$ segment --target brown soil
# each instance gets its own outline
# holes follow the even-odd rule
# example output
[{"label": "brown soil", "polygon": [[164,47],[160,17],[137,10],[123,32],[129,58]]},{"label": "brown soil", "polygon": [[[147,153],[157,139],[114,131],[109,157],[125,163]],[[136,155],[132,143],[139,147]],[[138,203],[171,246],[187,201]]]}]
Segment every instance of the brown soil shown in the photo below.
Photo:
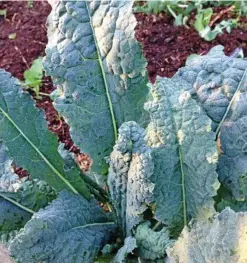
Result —
[{"label": "brown soil", "polygon": [[150,80],[154,82],[157,75],[171,77],[176,73],[178,69],[184,65],[187,57],[193,53],[200,54],[206,54],[213,46],[222,45],[225,47],[225,52],[228,56],[236,47],[242,47],[246,56],[247,54],[247,25],[245,28],[244,20],[242,23],[243,29],[233,29],[231,34],[224,33],[224,34],[218,36],[215,40],[208,42],[200,38],[197,31],[196,31],[191,27],[186,29],[184,26],[174,27],[173,24],[173,19],[162,13],[158,15],[147,15],[139,13],[135,15],[138,21],[138,25],[136,29],[136,37],[143,45],[144,54],[148,61],[148,71]]},{"label": "brown soil", "polygon": [[[202,40],[198,34],[193,28],[177,27],[173,27],[173,19],[162,13],[158,15],[147,15],[139,13],[136,16],[138,23],[136,30],[136,38],[143,44],[144,54],[148,61],[148,71],[150,79],[153,83],[157,75],[171,77],[180,67],[184,65],[186,58],[192,53],[203,54],[207,53],[211,47],[219,44],[224,45],[226,54],[230,54],[236,47],[242,47],[246,56],[247,54],[247,33],[245,20],[241,24],[242,29],[233,29],[231,34],[226,33],[217,37],[214,41],[210,42]],[[27,2],[9,1],[4,2],[0,2],[0,9],[7,9],[7,17],[0,17],[0,68],[4,68],[18,78],[23,80],[23,72],[31,66],[33,60],[40,56],[44,56],[44,52],[47,41],[45,24],[47,16],[50,12],[51,8],[46,1],[34,1],[32,8],[28,8]],[[90,162],[87,156],[80,153],[79,149],[75,146],[69,135],[69,128],[62,118],[59,117],[50,100],[46,95],[42,99],[37,101],[37,106],[41,108],[45,111],[49,129],[57,135],[60,142],[65,143],[66,148],[75,153],[78,160],[85,170],[89,167]],[[44,77],[41,91],[45,93],[50,93],[55,89],[49,77]],[[28,173],[20,168],[16,168],[16,172],[21,176],[26,176]],[[16,35],[15,39],[9,39],[9,35],[15,33]],[[233,14],[226,14],[221,18],[227,18]]]},{"label": "brown soil", "polygon": [[[46,27],[45,27],[47,15],[50,13],[51,9],[50,5],[44,1],[34,1],[34,5],[33,8],[28,8],[27,2],[9,1],[0,2],[0,10],[7,9],[7,16],[5,20],[3,16],[0,19],[0,67],[12,73],[16,77],[23,80],[23,73],[32,63],[34,59],[44,55],[44,50],[47,42],[46,31]],[[16,35],[15,39],[9,39],[9,35],[15,33]]]}]

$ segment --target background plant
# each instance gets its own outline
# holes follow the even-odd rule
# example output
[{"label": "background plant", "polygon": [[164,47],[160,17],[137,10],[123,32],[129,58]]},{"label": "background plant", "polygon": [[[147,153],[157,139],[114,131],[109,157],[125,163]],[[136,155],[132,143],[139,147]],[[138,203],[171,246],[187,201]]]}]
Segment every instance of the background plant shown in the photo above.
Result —
[{"label": "background plant", "polygon": [[[159,1],[147,1],[141,5],[139,5],[137,0],[135,10],[137,12],[153,13],[157,14],[163,12],[174,17],[174,25],[179,26],[183,25],[188,27],[188,21],[192,12],[196,12],[195,20],[192,25],[199,33],[202,38],[208,41],[215,39],[217,35],[223,33],[225,29],[227,33],[230,33],[232,28],[236,28],[240,16],[245,15],[246,13],[246,5],[245,1],[207,1],[203,0],[189,1],[184,0],[172,1],[163,0]],[[223,21],[217,23],[221,16],[228,12],[234,12],[236,19],[221,20]],[[219,7],[221,6],[227,7],[216,15],[213,11],[213,7]],[[213,19],[212,18],[213,15],[215,15]]]},{"label": "background plant", "polygon": [[[40,93],[40,88],[42,84],[43,74],[44,71],[42,63],[42,57],[38,57],[40,58],[35,59],[32,64],[31,67],[24,72],[24,84],[26,87],[31,89],[35,94],[37,98],[40,98],[40,95],[45,93]],[[45,95],[47,95],[46,93]]]}]

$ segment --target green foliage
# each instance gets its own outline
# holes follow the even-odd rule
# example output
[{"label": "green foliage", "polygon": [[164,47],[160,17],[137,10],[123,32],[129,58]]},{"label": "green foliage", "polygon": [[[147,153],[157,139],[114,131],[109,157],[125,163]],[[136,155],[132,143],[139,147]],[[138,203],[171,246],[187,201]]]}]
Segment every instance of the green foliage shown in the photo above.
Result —
[{"label": "green foliage", "polygon": [[[184,25],[188,27],[187,23],[190,17],[191,12],[196,10],[197,14],[193,23],[194,28],[198,31],[200,36],[207,41],[211,41],[217,37],[217,35],[222,34],[225,29],[227,33],[230,33],[232,28],[235,28],[237,25],[239,16],[243,15],[247,13],[246,2],[244,1],[207,1],[203,0],[189,1],[178,0],[174,1],[165,0],[155,1],[150,0],[141,5],[136,3],[135,11],[138,12],[153,13],[157,14],[161,12],[164,12],[174,17],[174,25],[179,26]],[[226,8],[230,7],[237,14],[235,19],[223,20],[215,25],[210,25],[210,22],[213,15],[213,7],[226,6]]]},{"label": "green foliage", "polygon": [[145,133],[144,129],[140,128],[135,122],[127,122],[122,125],[119,130],[119,136],[114,147],[114,150],[110,157],[110,165],[108,177],[108,183],[112,201],[114,205],[119,225],[122,230],[124,235],[131,235],[132,228],[138,224],[142,219],[144,213],[153,200],[152,200],[154,185],[151,181],[151,178],[153,174],[153,164],[149,147],[146,146],[144,141]]},{"label": "green foliage", "polygon": [[18,206],[15,205],[9,201],[0,196],[0,241],[6,244],[10,243],[15,236],[16,236],[18,232],[31,218],[32,214]]},{"label": "green foliage", "polygon": [[181,236],[172,248],[168,249],[168,254],[171,263],[198,263],[196,262],[205,263],[213,262],[222,263],[228,262],[237,263],[243,263],[247,261],[246,246],[247,235],[246,231],[247,225],[247,213],[236,213],[229,208],[226,209],[208,221],[194,221],[189,227],[185,227],[181,235]]},{"label": "green foliage", "polygon": [[247,64],[246,60],[239,58],[228,57],[224,55],[222,46],[217,46],[210,51],[206,56],[198,56],[188,61],[187,66],[179,70],[174,78],[181,78],[183,83],[190,82],[190,93],[196,100],[198,104],[202,107],[213,122],[212,129],[216,131],[218,146],[219,158],[217,170],[220,180],[232,193],[234,197],[239,201],[244,201],[247,197],[247,182],[245,174],[247,173],[246,139],[246,135],[247,96],[245,83],[247,78],[247,71],[246,73]]},{"label": "green foliage", "polygon": [[126,261],[126,258],[129,253],[133,252],[134,249],[138,247],[137,246],[136,239],[135,238],[130,236],[130,237],[125,238],[124,242],[124,246],[118,250],[118,252],[112,262],[113,263],[122,263]]},{"label": "green foliage", "polygon": [[40,58],[35,59],[32,64],[30,68],[24,72],[24,78],[25,80],[24,85],[27,87],[32,89],[35,93],[38,98],[40,93],[40,88],[42,84],[43,72],[43,67],[42,62],[43,58],[42,57],[38,57]]},{"label": "green foliage", "polygon": [[54,199],[56,198],[56,193],[53,188],[43,181],[38,181],[37,179],[31,180],[26,179],[28,178],[23,178],[20,183],[20,185],[17,191],[16,192],[12,192],[4,193],[4,196],[10,198],[16,202],[32,210],[37,212],[40,209],[46,206]]},{"label": "green foliage", "polygon": [[3,16],[5,19],[7,16],[7,9],[0,9],[0,16]]},{"label": "green foliage", "polygon": [[[134,30],[136,21],[132,13],[132,1],[116,1],[108,4],[109,11],[105,11],[105,3],[90,4],[86,1],[76,2],[61,1],[58,5],[54,7],[49,19],[48,43],[44,63],[46,74],[51,75],[57,89],[54,95],[54,105],[57,110],[66,120],[70,127],[70,134],[75,143],[94,160],[92,168],[94,172],[107,174],[108,167],[105,161],[105,157],[109,156],[117,137],[117,130],[124,121],[138,121],[143,124],[146,119],[142,105],[145,101],[148,90],[147,86],[146,61],[143,57],[139,44],[134,37]],[[109,23],[102,23],[103,19],[109,19]],[[64,21],[58,25],[57,20]]]},{"label": "green foliage", "polygon": [[200,32],[201,31],[208,25],[210,21],[213,14],[213,10],[212,8],[208,8],[206,9],[202,9],[197,13],[196,18],[194,25],[195,29]]},{"label": "green foliage", "polygon": [[[23,91],[15,78],[11,77],[9,73],[2,70],[0,72],[0,117],[0,140],[4,142],[9,151],[9,156],[14,159],[17,166],[22,167],[30,172],[34,178],[45,181],[57,190],[67,189],[75,193],[81,193],[88,197],[88,193],[83,180],[82,180],[78,171],[73,169],[66,173],[63,167],[63,161],[57,150],[58,145],[56,137],[48,131],[43,112],[34,107],[34,103],[30,96]],[[16,147],[19,147],[19,151],[16,151]]]},{"label": "green foliage", "polygon": [[48,205],[56,196],[55,191],[46,183],[42,181],[33,180],[31,181],[26,178],[21,180],[17,176],[13,171],[12,164],[12,159],[9,158],[8,151],[4,144],[0,143],[0,214],[0,239],[2,243],[8,244],[17,234],[20,228],[24,227],[25,223],[29,220],[34,212]]},{"label": "green foliage", "polygon": [[151,227],[151,223],[147,221],[143,223],[138,226],[135,232],[135,236],[137,245],[137,255],[142,258],[153,260],[164,257],[165,251],[167,248],[173,245],[174,241],[170,239],[170,234],[167,228],[168,227],[163,227],[162,229],[158,231],[154,231]]},{"label": "green foliage", "polygon": [[28,263],[36,263],[40,261],[44,261],[50,263],[73,262],[73,263],[92,262],[102,246],[108,241],[111,235],[115,230],[115,222],[110,222],[103,210],[98,205],[94,198],[89,201],[79,195],[71,194],[63,190],[58,198],[45,208],[34,214],[32,218],[20,232],[16,238],[10,243],[10,254],[18,261]]},{"label": "green foliage", "polygon": [[151,88],[151,92],[153,100],[145,104],[146,110],[150,113],[151,121],[148,127],[148,144],[155,148],[152,155],[155,162],[154,174],[152,178],[155,184],[156,216],[158,220],[165,222],[168,227],[174,231],[178,232],[188,223],[190,219],[200,214],[214,214],[214,204],[213,199],[219,186],[216,170],[218,157],[215,140],[215,135],[211,130],[211,121],[202,110],[186,89],[186,84],[178,79],[174,80],[163,78],[158,78],[155,84]]},{"label": "green foliage", "polygon": [[[237,211],[246,210],[247,186],[246,176],[247,122],[246,61],[240,58],[224,56],[221,46],[212,49],[206,56],[191,56],[186,65],[172,79],[158,78],[155,84],[146,86],[147,80],[145,69],[146,63],[142,56],[140,47],[134,38],[135,19],[131,11],[132,1],[93,1],[60,1],[52,4],[53,10],[49,20],[49,42],[45,64],[46,71],[51,74],[59,89],[53,94],[55,106],[71,127],[71,132],[76,144],[90,153],[94,163],[93,170],[83,176],[74,161],[74,156],[63,148],[52,134],[48,132],[43,113],[34,107],[34,102],[13,77],[4,71],[0,71],[0,237],[8,246],[13,257],[20,263],[59,263],[128,262],[163,262],[167,252],[171,263],[215,262],[246,263],[246,239],[247,216],[245,212],[235,212],[224,206],[229,205]],[[28,170],[31,180],[20,180],[14,173],[12,167],[13,163]],[[211,12],[203,14],[198,27],[207,25]],[[143,106],[148,88],[150,92],[145,114]],[[108,171],[108,189],[105,176]],[[215,209],[222,212],[218,215]]]}]

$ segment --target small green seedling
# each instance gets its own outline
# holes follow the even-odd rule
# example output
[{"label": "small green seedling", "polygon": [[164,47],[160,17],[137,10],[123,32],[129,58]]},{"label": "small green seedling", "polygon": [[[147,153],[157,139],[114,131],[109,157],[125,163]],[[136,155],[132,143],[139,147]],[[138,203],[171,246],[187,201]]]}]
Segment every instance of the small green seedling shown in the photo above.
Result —
[{"label": "small green seedling", "polygon": [[40,96],[40,88],[42,83],[43,73],[42,57],[40,57],[33,61],[32,65],[29,69],[24,72],[24,78],[25,80],[24,85],[28,88],[32,89],[34,91],[37,98]]},{"label": "small green seedling", "polygon": [[28,0],[28,4],[27,2],[28,8],[33,8],[33,0]]},{"label": "small green seedling", "polygon": [[0,16],[3,16],[5,19],[7,16],[7,9],[0,9]]}]

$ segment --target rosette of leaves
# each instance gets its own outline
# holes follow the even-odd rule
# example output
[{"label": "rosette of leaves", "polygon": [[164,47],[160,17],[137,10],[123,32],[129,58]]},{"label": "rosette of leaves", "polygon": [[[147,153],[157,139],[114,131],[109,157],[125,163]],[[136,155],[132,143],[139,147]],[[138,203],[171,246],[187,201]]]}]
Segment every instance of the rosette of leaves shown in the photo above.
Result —
[{"label": "rosette of leaves", "polygon": [[[0,72],[0,236],[7,245],[11,254],[18,262],[25,263],[45,262],[50,263],[78,263],[109,262],[102,258],[112,258],[112,262],[163,262],[167,252],[172,262],[189,263],[194,261],[206,263],[216,262],[246,263],[245,248],[239,244],[246,244],[246,214],[238,211],[245,211],[245,127],[246,107],[245,72],[246,60],[225,57],[218,46],[206,56],[194,58],[171,79],[158,78],[156,83],[150,86],[149,100],[145,106],[146,113],[142,107],[147,92],[145,68],[146,63],[142,56],[139,45],[134,38],[135,21],[131,9],[133,1],[97,1],[61,1],[52,4],[53,10],[49,20],[49,41],[45,66],[47,73],[51,74],[58,87],[53,97],[55,106],[70,124],[72,137],[77,145],[89,152],[94,162],[91,174],[83,175],[75,163],[73,155],[65,151],[53,134],[48,131],[43,112],[35,108],[34,102],[13,77],[4,71]],[[29,171],[30,178],[21,181],[13,172],[12,163]],[[235,205],[236,212],[224,207],[228,204]],[[222,184],[220,189],[217,173]],[[105,185],[107,172],[108,189]],[[101,252],[110,254],[102,257]],[[222,189],[228,187],[228,194]],[[149,126],[145,127],[150,117]],[[222,212],[217,215],[216,209]]]}]

